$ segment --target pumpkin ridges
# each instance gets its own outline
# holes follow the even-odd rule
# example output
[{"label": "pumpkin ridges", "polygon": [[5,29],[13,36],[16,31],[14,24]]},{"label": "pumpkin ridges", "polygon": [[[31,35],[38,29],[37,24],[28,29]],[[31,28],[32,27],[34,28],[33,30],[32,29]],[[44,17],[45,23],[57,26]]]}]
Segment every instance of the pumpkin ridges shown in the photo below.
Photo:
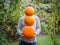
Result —
[{"label": "pumpkin ridges", "polygon": [[26,7],[25,9],[25,13],[27,16],[31,16],[34,15],[34,9],[33,8],[29,6],[30,7]]},{"label": "pumpkin ridges", "polygon": [[24,35],[24,37],[28,38],[32,38],[34,36],[35,32],[34,28],[31,26],[33,25],[35,21],[33,17],[32,17],[34,14],[34,9],[33,8],[29,6],[30,7],[26,7],[25,10],[26,18],[25,16],[24,21],[26,25],[27,26],[23,27],[22,31],[22,35]]},{"label": "pumpkin ridges", "polygon": [[25,24],[29,26],[32,26],[33,25],[35,20],[34,19],[32,16],[26,16],[24,19]]},{"label": "pumpkin ridges", "polygon": [[32,38],[33,37],[35,32],[33,27],[31,26],[25,26],[22,31],[24,33],[21,33],[25,36],[24,37],[28,38]]}]

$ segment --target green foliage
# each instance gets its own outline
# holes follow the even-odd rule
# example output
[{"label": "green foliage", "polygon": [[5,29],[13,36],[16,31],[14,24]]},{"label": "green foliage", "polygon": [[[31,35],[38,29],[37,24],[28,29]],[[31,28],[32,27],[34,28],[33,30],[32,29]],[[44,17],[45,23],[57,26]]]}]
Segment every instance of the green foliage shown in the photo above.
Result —
[{"label": "green foliage", "polygon": [[[16,33],[17,28],[16,30],[17,26],[18,20],[20,17],[20,13],[19,9],[20,9],[19,5],[19,1],[17,0],[10,0],[8,1],[4,0],[0,0],[0,31],[1,29],[0,33],[1,32],[0,34],[1,38],[0,36],[1,41],[0,39],[0,44],[5,43],[3,42],[7,42],[6,39],[8,39],[12,38],[13,40],[17,40]],[[3,31],[5,32],[2,32]],[[3,34],[3,35],[2,36],[2,34]],[[6,34],[6,35],[5,36],[5,34]],[[6,38],[5,39],[5,37],[6,37]]]},{"label": "green foliage", "polygon": [[[42,35],[38,36],[37,43],[37,45],[53,45],[53,43],[50,37],[48,35],[40,36]],[[9,42],[9,44],[7,45],[18,45],[20,43],[18,42]],[[60,35],[56,35],[56,37],[58,41],[59,45],[60,45]]]},{"label": "green foliage", "polygon": [[[27,5],[29,4],[27,3],[33,2],[35,6],[34,8],[35,10],[35,15],[36,15],[40,18],[41,22],[41,26],[42,32],[48,33],[51,38],[53,43],[55,44],[53,45],[58,45],[58,41],[57,43],[55,36],[56,32],[60,31],[58,29],[58,17],[60,20],[60,16],[59,12],[60,14],[59,10],[60,12],[60,7],[58,6],[58,2],[60,2],[56,0],[54,1],[50,0],[52,1],[48,0],[37,0],[39,1],[35,0],[10,0],[8,1],[4,0],[0,0],[0,31],[1,29],[0,33],[1,31],[0,36],[1,36],[0,39],[1,39],[0,42],[1,44],[5,42],[6,42],[6,37],[9,41],[9,38],[11,40],[15,40],[13,41],[17,40],[16,30],[17,30],[18,19],[23,15],[24,15],[24,9],[26,6]],[[5,32],[2,32],[3,31]],[[2,36],[2,34],[3,34],[3,35]],[[5,34],[6,34],[6,35],[5,36]],[[2,38],[3,37],[5,38]]]},{"label": "green foliage", "polygon": [[6,35],[4,35],[4,31],[2,30],[0,30],[0,45],[8,44],[5,42],[7,42],[6,37]]},{"label": "green foliage", "polygon": [[[39,16],[40,14],[41,26],[42,31],[48,33],[52,40],[54,45],[59,45],[55,37],[56,33],[56,32],[60,31],[58,29],[58,19],[60,16],[59,17],[60,14],[58,14],[59,10],[57,4],[58,6],[58,0],[54,0],[56,1],[52,1],[48,4],[46,4],[46,5],[49,5],[48,6],[46,6],[45,5],[45,4],[44,4],[43,5],[37,1],[35,1],[39,3],[36,3],[35,12],[36,10],[36,15]],[[43,3],[45,2],[42,0],[42,3]],[[44,7],[45,8],[40,8],[42,7],[44,6]],[[50,7],[51,8],[47,7],[50,6]],[[39,8],[39,6],[40,6],[40,7]],[[43,24],[43,22],[44,22],[44,23]]]}]

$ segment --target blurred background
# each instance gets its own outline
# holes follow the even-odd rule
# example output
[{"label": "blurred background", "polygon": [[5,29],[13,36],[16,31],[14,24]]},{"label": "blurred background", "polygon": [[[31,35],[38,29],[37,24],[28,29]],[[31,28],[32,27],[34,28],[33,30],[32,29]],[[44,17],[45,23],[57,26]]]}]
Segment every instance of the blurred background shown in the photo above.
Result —
[{"label": "blurred background", "polygon": [[37,45],[60,45],[60,0],[0,0],[0,45],[18,45],[19,43],[19,37],[16,32],[17,30],[18,19],[22,16],[24,15],[24,9],[26,6],[27,5],[30,3],[33,3],[34,4],[35,14],[36,15],[40,18],[41,26],[41,31],[42,29],[40,36],[38,36],[37,43]]}]

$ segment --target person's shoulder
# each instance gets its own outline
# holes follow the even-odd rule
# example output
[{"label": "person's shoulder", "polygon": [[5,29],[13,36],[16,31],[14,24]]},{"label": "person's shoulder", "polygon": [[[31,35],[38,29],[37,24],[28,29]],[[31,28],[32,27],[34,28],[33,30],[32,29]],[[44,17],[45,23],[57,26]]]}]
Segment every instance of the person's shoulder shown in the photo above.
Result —
[{"label": "person's shoulder", "polygon": [[24,16],[22,16],[19,18],[20,20],[24,18]]},{"label": "person's shoulder", "polygon": [[39,17],[35,15],[33,16],[37,19],[39,19]]}]

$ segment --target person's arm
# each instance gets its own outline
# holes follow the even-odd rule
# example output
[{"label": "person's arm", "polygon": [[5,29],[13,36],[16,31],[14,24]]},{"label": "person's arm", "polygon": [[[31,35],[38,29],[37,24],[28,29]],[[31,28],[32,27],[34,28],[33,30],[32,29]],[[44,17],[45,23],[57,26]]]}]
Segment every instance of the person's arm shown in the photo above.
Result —
[{"label": "person's arm", "polygon": [[22,36],[22,30],[21,32],[22,28],[22,24],[20,23],[22,23],[22,19],[20,18],[18,21],[17,32],[18,35],[21,36]]},{"label": "person's arm", "polygon": [[37,21],[36,24],[36,35],[39,35],[41,31],[40,19],[37,17],[36,20]]}]

